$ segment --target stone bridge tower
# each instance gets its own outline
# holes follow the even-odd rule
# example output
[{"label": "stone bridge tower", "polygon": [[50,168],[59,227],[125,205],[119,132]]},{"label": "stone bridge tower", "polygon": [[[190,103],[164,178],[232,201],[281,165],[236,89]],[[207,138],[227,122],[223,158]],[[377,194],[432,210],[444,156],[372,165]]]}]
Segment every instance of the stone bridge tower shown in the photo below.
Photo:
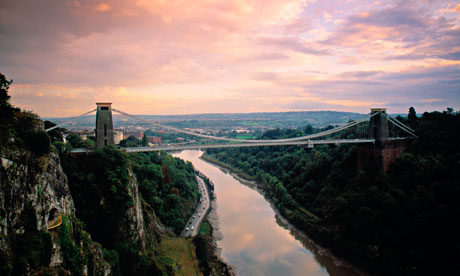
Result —
[{"label": "stone bridge tower", "polygon": [[386,108],[372,108],[371,111],[371,115],[375,115],[370,119],[369,126],[369,138],[372,138],[376,140],[376,142],[380,142],[388,140],[389,136],[388,120],[386,112]]},{"label": "stone bridge tower", "polygon": [[105,145],[113,145],[114,143],[112,115],[111,103],[96,103],[97,107],[96,116],[96,148],[107,146]]},{"label": "stone bridge tower", "polygon": [[389,131],[388,116],[386,112],[386,108],[371,108],[371,115],[375,115],[369,120],[369,138],[376,140],[374,144],[359,145],[358,150],[358,169],[373,166],[377,166],[382,168],[385,173],[389,168],[390,164],[394,162],[397,158],[400,155],[405,151],[407,146],[403,140],[395,140],[389,139]]}]

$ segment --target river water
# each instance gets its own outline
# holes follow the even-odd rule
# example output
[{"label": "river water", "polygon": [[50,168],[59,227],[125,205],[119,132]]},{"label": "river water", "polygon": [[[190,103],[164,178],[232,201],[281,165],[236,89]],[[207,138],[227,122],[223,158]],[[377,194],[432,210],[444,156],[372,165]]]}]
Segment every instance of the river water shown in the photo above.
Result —
[{"label": "river water", "polygon": [[221,255],[225,261],[235,268],[238,275],[243,276],[261,275],[286,276],[292,275],[299,276],[357,276],[358,274],[342,266],[337,266],[335,262],[329,257],[318,254],[318,248],[305,237],[294,231],[288,229],[278,218],[270,205],[261,194],[245,185],[223,170],[199,158],[203,153],[200,151],[183,151],[173,155],[193,163],[194,167],[211,179],[215,186],[215,194],[217,198],[217,212],[223,239],[217,242],[218,247],[222,248]]}]

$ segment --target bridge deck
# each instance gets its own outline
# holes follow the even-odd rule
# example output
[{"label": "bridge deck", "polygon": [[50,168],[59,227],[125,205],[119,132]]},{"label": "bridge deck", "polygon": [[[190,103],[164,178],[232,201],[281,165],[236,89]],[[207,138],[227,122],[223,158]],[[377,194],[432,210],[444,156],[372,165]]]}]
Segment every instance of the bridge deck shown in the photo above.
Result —
[{"label": "bridge deck", "polygon": [[[173,145],[168,146],[146,147],[132,147],[122,148],[120,149],[128,153],[133,152],[140,152],[163,151],[172,151],[191,150],[198,149],[221,148],[250,147],[274,146],[287,145],[305,145],[313,147],[314,145],[325,144],[344,144],[367,143],[373,143],[376,141],[373,139],[341,139],[339,140],[312,140],[304,141],[282,142],[272,143],[274,142],[247,143],[238,143],[216,144],[188,145],[175,146]],[[81,153],[92,152],[92,149],[77,148],[72,150],[72,153]]]}]

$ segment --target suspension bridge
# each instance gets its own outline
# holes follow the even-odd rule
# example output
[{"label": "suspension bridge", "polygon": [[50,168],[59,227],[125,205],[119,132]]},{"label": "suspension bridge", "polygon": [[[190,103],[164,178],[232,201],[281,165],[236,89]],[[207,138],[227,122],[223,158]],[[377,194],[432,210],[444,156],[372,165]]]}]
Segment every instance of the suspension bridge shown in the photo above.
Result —
[{"label": "suspension bridge", "polygon": [[[110,103],[96,103],[97,108],[75,117],[69,119],[53,127],[46,129],[47,132],[77,120],[90,114],[96,111],[96,147],[102,147],[107,145],[114,144],[112,113],[113,111],[144,124],[154,127],[173,132],[191,135],[201,138],[217,141],[217,143],[178,145],[169,145],[149,147],[145,146],[121,148],[124,152],[176,151],[191,149],[226,148],[237,147],[251,147],[272,146],[295,145],[303,145],[312,148],[316,145],[325,144],[374,144],[389,141],[398,141],[416,137],[414,130],[413,130],[388,114],[385,108],[372,108],[371,112],[357,119],[340,126],[317,133],[298,137],[278,139],[239,139],[216,136],[199,133],[166,125],[161,123],[149,120],[112,108]],[[95,149],[73,149],[72,153],[83,153],[92,151]]]}]

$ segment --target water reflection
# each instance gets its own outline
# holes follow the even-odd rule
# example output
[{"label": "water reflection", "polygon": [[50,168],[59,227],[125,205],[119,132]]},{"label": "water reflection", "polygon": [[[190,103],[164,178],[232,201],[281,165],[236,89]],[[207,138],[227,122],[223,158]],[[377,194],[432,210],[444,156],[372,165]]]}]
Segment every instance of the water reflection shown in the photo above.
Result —
[{"label": "water reflection", "polygon": [[308,240],[294,232],[280,226],[275,217],[275,213],[266,200],[257,192],[242,184],[231,176],[218,168],[200,159],[202,152],[198,151],[185,151],[173,155],[192,162],[195,167],[209,177],[215,185],[215,191],[217,198],[219,220],[221,231],[223,235],[223,240],[217,242],[218,246],[222,248],[222,257],[230,264],[235,267],[239,275],[299,275],[322,276],[326,275],[339,276],[356,276],[353,272],[343,267],[337,267],[330,258],[317,255],[317,250]]}]

